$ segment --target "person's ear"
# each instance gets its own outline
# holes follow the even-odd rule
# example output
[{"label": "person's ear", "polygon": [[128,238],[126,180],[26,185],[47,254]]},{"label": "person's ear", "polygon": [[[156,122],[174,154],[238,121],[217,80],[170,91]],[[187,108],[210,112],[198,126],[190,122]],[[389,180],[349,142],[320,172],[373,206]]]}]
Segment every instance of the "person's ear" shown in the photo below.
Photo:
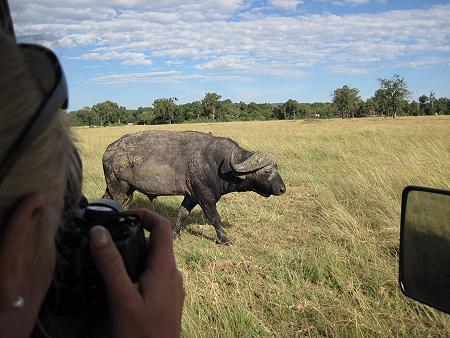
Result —
[{"label": "person's ear", "polygon": [[[24,252],[29,249],[30,241],[30,237],[35,233],[32,224],[38,222],[45,205],[45,197],[41,194],[33,193],[21,199],[10,214],[4,225],[6,227],[0,242],[0,276],[11,276],[19,270],[24,258]],[[14,285],[0,287],[0,303],[8,301],[8,289]],[[12,280],[13,278],[6,278],[1,284],[9,280],[13,284],[17,282]]]},{"label": "person's ear", "polygon": [[30,229],[26,226],[38,221],[45,206],[45,197],[40,193],[32,193],[22,198],[15,207],[6,221],[6,228],[4,231],[3,237],[1,240],[1,251],[8,249],[4,246],[8,246],[14,243],[17,244],[21,239],[24,240],[23,236],[25,236]]},{"label": "person's ear", "polygon": [[[44,295],[48,286],[43,284],[39,275],[36,271],[45,271],[45,267],[39,262],[34,262],[35,249],[36,235],[41,229],[36,225],[41,225],[46,202],[42,194],[34,193],[21,198],[4,223],[5,229],[0,242],[0,322],[2,328],[2,336],[8,337],[29,336],[33,328]],[[22,301],[20,308],[14,308],[17,301]]]}]

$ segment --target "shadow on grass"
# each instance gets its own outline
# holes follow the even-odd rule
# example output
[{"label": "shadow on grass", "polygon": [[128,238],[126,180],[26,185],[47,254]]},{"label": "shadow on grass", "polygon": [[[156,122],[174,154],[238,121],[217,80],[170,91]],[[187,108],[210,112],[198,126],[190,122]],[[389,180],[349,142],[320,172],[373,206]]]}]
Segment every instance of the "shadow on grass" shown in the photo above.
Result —
[{"label": "shadow on grass", "polygon": [[[194,236],[206,239],[217,243],[217,239],[215,236],[211,236],[195,229],[193,229],[189,227],[190,228],[184,228],[188,233]],[[183,238],[182,235],[181,238]]]},{"label": "shadow on grass", "polygon": [[[144,195],[135,195],[131,201],[126,205],[126,209],[146,208],[170,220],[171,224],[175,224],[179,209],[179,205],[175,206],[171,203],[167,203],[161,200],[156,199],[151,202]],[[195,236],[214,241],[217,239],[202,232],[187,226],[192,223],[197,224],[210,224],[200,207],[196,206],[185,220],[183,223],[183,228],[189,233]],[[233,224],[222,220],[222,226],[225,228],[229,228],[233,227]]]},{"label": "shadow on grass", "polygon": [[394,244],[396,245],[391,245],[387,247],[387,253],[391,256],[395,258],[398,258],[400,254],[400,248],[399,244]]}]

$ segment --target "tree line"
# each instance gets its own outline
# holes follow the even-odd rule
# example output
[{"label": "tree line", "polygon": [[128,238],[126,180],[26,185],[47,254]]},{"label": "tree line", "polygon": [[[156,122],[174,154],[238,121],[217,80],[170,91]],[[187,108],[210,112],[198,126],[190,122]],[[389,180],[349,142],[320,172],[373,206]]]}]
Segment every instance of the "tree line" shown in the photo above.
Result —
[{"label": "tree line", "polygon": [[394,118],[399,115],[408,115],[412,116],[425,115],[446,115],[450,114],[450,99],[443,97],[437,99],[432,91],[428,95],[422,95],[418,97],[418,101],[413,100],[409,101],[411,93],[408,89],[406,81],[396,73],[391,79],[379,78],[380,88],[375,92],[373,96],[364,101],[360,97],[358,88],[350,88],[346,85],[335,90],[332,96],[332,101],[338,111],[340,116],[344,118],[367,116],[388,116]]},{"label": "tree line", "polygon": [[69,113],[68,117],[72,125],[101,126],[128,124],[167,124],[188,122],[253,120],[323,118],[341,117],[346,118],[373,116],[395,117],[401,115],[450,115],[450,99],[443,97],[437,99],[432,91],[429,95],[421,95],[417,100],[409,101],[411,94],[404,79],[397,74],[390,79],[378,79],[380,86],[372,97],[363,101],[359,95],[359,90],[345,85],[332,93],[331,102],[301,103],[291,98],[284,103],[257,103],[233,102],[229,99],[222,100],[221,95],[211,92],[205,93],[203,100],[182,104],[177,104],[177,98],[173,97],[155,99],[151,106],[134,109],[129,109],[109,100]]}]

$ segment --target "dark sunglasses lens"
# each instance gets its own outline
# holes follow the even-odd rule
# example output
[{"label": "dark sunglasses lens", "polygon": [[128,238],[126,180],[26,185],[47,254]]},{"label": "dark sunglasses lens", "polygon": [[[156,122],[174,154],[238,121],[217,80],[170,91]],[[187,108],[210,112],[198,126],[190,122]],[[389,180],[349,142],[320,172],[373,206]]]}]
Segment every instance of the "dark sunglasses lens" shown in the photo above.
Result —
[{"label": "dark sunglasses lens", "polygon": [[[20,45],[22,51],[26,62],[35,80],[46,95],[49,95],[58,84],[59,81],[65,80],[61,78],[62,72],[57,58],[52,51],[40,46],[23,44],[24,45]],[[67,99],[67,95],[64,100],[65,102]]]}]

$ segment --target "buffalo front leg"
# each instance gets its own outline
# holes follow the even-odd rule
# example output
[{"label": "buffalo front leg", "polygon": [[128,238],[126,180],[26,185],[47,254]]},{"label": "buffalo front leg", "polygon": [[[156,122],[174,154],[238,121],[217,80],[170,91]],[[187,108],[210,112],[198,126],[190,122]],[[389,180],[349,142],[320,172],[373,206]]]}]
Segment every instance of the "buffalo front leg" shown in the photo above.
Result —
[{"label": "buffalo front leg", "polygon": [[231,245],[232,241],[228,239],[224,230],[222,226],[221,218],[217,211],[216,204],[211,202],[208,202],[204,203],[200,203],[201,206],[206,216],[210,222],[214,227],[215,228],[219,243],[227,245]]},{"label": "buffalo front leg", "polygon": [[174,239],[178,239],[180,237],[180,233],[183,223],[186,218],[197,204],[197,202],[192,198],[188,196],[185,196],[180,207],[177,217],[176,222],[173,228],[173,233]]}]

